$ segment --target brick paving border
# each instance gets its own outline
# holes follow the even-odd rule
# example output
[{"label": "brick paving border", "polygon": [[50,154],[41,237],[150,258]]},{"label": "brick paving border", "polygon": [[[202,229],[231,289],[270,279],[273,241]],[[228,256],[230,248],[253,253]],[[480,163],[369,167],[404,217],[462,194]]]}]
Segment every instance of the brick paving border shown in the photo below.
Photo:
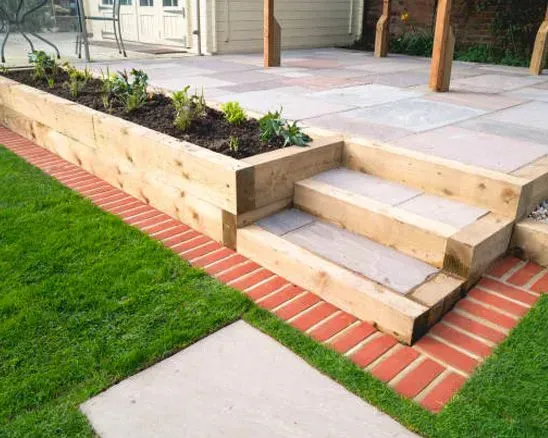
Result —
[{"label": "brick paving border", "polygon": [[312,292],[301,289],[249,259],[225,247],[167,215],[5,128],[0,126],[0,143],[30,163],[88,199],[104,210],[118,216],[127,223],[161,242],[195,267],[201,268],[222,282],[245,293],[259,306],[268,310],[292,326],[347,357],[363,369],[389,385],[400,394],[417,402],[432,412],[439,412],[497,345],[505,339],[510,331],[528,311],[542,293],[548,292],[548,270],[533,263],[525,262],[514,257],[507,257],[496,264],[469,293],[422,338],[411,347],[399,344],[396,339],[377,330],[373,326],[354,317],[323,300]]}]

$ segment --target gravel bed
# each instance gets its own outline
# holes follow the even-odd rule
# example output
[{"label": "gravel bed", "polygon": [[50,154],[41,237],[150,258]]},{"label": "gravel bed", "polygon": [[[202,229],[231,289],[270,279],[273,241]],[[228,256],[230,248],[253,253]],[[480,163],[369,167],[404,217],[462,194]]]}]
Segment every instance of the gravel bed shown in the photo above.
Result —
[{"label": "gravel bed", "polygon": [[529,216],[531,218],[541,222],[548,223],[548,200],[544,200],[546,201],[541,202],[536,208]]}]

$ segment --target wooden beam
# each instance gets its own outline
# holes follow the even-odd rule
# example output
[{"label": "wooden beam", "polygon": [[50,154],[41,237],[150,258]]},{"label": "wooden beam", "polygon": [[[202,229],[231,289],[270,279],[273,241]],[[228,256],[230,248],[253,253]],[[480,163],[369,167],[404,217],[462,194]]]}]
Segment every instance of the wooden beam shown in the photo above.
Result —
[{"label": "wooden beam", "polygon": [[452,6],[452,0],[439,0],[437,14],[431,67],[430,86],[431,90],[441,92],[449,90],[451,69],[454,51],[455,38],[454,38],[450,23],[451,10]]},{"label": "wooden beam", "polygon": [[531,74],[536,75],[540,75],[545,65],[546,59],[548,52],[548,6],[547,8],[545,18],[538,31],[535,43],[531,60],[530,69]]},{"label": "wooden beam", "polygon": [[389,43],[389,30],[391,11],[392,5],[390,0],[383,0],[383,12],[377,23],[376,28],[375,51],[375,57],[386,57],[388,53]]},{"label": "wooden beam", "polygon": [[279,67],[281,64],[281,29],[279,23],[275,18],[274,9],[274,0],[264,0],[264,68],[275,67]]}]

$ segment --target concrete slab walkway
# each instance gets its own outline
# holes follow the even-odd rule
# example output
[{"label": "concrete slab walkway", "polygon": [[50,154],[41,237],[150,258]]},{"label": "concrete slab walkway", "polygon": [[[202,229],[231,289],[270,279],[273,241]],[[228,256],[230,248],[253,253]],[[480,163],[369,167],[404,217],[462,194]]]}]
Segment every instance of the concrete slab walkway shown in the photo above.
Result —
[{"label": "concrete slab walkway", "polygon": [[217,332],[169,358],[123,381],[82,405],[81,409],[88,417],[96,432],[103,438],[201,437],[268,438],[281,437],[339,437],[343,438],[367,436],[371,438],[406,437],[416,436],[391,418],[365,402],[313,368],[289,350],[242,320]]},{"label": "concrete slab walkway", "polygon": [[432,93],[428,88],[430,59],[395,55],[382,59],[374,58],[371,53],[340,49],[310,49],[283,52],[283,67],[263,69],[261,54],[224,55],[204,57],[112,61],[90,65],[98,71],[109,66],[110,71],[136,67],[146,70],[153,85],[170,90],[182,89],[187,85],[200,90],[203,86],[207,100],[218,103],[237,99],[248,111],[262,113],[282,107],[285,117],[299,120],[306,126],[325,129],[351,137],[360,137],[389,143],[468,164],[505,173],[510,173],[548,153],[548,74],[532,77],[526,68],[510,67],[458,62],[454,62],[452,87],[449,93]]}]

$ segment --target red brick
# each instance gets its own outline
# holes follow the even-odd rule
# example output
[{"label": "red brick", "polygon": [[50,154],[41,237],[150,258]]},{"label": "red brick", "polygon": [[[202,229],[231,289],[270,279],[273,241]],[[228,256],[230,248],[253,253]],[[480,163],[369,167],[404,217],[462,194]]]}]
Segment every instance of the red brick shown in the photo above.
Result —
[{"label": "red brick", "polygon": [[408,398],[413,398],[418,394],[439,375],[446,369],[436,362],[428,358],[427,358],[402,378],[394,387],[395,390],[402,395]]},{"label": "red brick", "polygon": [[209,243],[193,250],[185,253],[183,255],[186,260],[192,260],[197,258],[211,253],[223,247],[218,243],[213,241]]},{"label": "red brick", "polygon": [[145,205],[143,202],[136,200],[134,201],[129,203],[125,205],[114,207],[109,206],[109,207],[104,209],[106,210],[113,214],[117,214],[118,215],[132,210],[136,208],[141,207]]},{"label": "red brick", "polygon": [[531,288],[532,291],[540,293],[548,293],[548,274],[545,274],[545,275],[535,282]]},{"label": "red brick", "polygon": [[483,278],[478,285],[482,288],[488,289],[498,293],[514,300],[519,301],[530,306],[531,306],[537,301],[538,297],[534,296],[534,295],[514,287],[505,284],[498,281],[486,278]]},{"label": "red brick", "polygon": [[361,367],[365,367],[374,361],[397,343],[396,338],[384,334],[368,342],[352,355],[351,360]]},{"label": "red brick", "polygon": [[100,187],[103,185],[103,181],[102,181],[98,179],[94,179],[96,180],[91,180],[83,182],[81,182],[71,185],[66,185],[69,187],[73,190],[78,192],[81,193],[86,190],[92,189],[96,187]]},{"label": "red brick", "polygon": [[118,213],[119,216],[124,219],[129,218],[131,218],[145,212],[150,211],[153,209],[147,204],[142,204],[144,205],[137,206],[133,208],[129,208],[123,211]]},{"label": "red brick", "polygon": [[64,184],[70,187],[75,187],[87,184],[91,182],[103,182],[99,178],[86,172],[81,173],[67,178],[57,178]]},{"label": "red brick", "polygon": [[506,299],[478,288],[475,288],[468,292],[468,296],[482,303],[499,309],[516,316],[520,317],[526,314],[528,310],[528,308]]},{"label": "red brick", "polygon": [[[257,287],[253,288],[252,290],[248,291],[248,295],[251,299],[255,301],[260,299],[277,290],[289,285],[289,282],[285,279],[276,275],[275,277]],[[234,284],[230,286],[236,287],[236,285]]]},{"label": "red brick", "polygon": [[163,242],[164,245],[170,248],[173,248],[184,242],[186,242],[199,236],[201,236],[201,234],[191,229],[187,229],[187,230],[177,233],[168,238],[158,239]]},{"label": "red brick", "polygon": [[107,205],[101,205],[101,206],[104,210],[109,211],[112,209],[116,209],[120,207],[123,207],[132,205],[139,201],[136,200],[136,199],[128,195],[126,197],[117,201],[110,203]]},{"label": "red brick", "polygon": [[210,275],[214,275],[229,269],[248,260],[248,259],[240,254],[234,254],[234,255],[204,268]]},{"label": "red brick", "polygon": [[125,193],[115,190],[114,192],[110,192],[105,194],[101,193],[100,195],[96,196],[90,197],[94,203],[102,207],[103,206],[114,202],[121,201],[125,199],[135,199]]},{"label": "red brick", "polygon": [[486,357],[490,354],[492,350],[490,346],[482,342],[448,326],[440,323],[432,328],[430,332],[431,334],[439,337],[452,344],[481,357]]},{"label": "red brick", "polygon": [[443,321],[447,322],[454,325],[475,335],[496,343],[502,342],[507,337],[504,333],[473,320],[465,317],[454,312],[450,312],[444,316]]},{"label": "red brick", "polygon": [[299,297],[293,301],[275,311],[275,314],[283,320],[287,320],[300,313],[306,309],[317,303],[322,300],[316,295],[308,292],[304,295]]},{"label": "red brick", "polygon": [[427,409],[435,413],[438,413],[462,387],[466,381],[464,377],[455,373],[451,373],[429,391],[421,402],[421,405]]},{"label": "red brick", "polygon": [[[250,275],[242,279],[240,279],[231,284],[231,287],[243,291],[252,287],[265,280],[270,278],[275,275],[269,270],[264,269],[260,271]],[[282,283],[284,284],[287,282],[285,281]],[[255,289],[260,289],[260,286],[257,288]]]},{"label": "red brick", "polygon": [[199,267],[204,267],[226,258],[236,253],[228,248],[222,247],[219,251],[200,258],[191,262],[194,266]]},{"label": "red brick", "polygon": [[268,310],[271,310],[296,297],[303,292],[303,289],[293,285],[291,285],[282,289],[261,301],[257,304],[261,307]]},{"label": "red brick", "polygon": [[183,258],[185,257],[185,253],[202,245],[203,245],[213,241],[210,238],[204,235],[199,235],[194,238],[172,246],[170,248],[178,254]]},{"label": "red brick", "polygon": [[337,308],[331,304],[326,302],[322,302],[312,309],[303,314],[299,316],[294,320],[290,323],[293,327],[305,332],[309,328],[330,316],[337,311]]},{"label": "red brick", "polygon": [[525,266],[517,271],[508,278],[508,282],[519,286],[523,286],[529,282],[534,276],[541,272],[543,268],[536,264],[532,263],[527,263]]},{"label": "red brick", "polygon": [[478,364],[477,360],[445,344],[427,336],[423,336],[415,345],[425,352],[439,359],[443,362],[456,368],[468,373],[472,372]]},{"label": "red brick", "polygon": [[465,298],[459,301],[456,306],[457,309],[464,311],[476,317],[485,319],[485,320],[504,328],[509,329],[513,328],[517,324],[517,320],[493,310],[473,302]]},{"label": "red brick", "polygon": [[522,261],[515,257],[510,257],[505,258],[497,263],[488,271],[488,275],[499,278],[503,277],[503,276],[513,268],[517,266]]},{"label": "red brick", "polygon": [[150,235],[155,235],[152,237],[157,238],[156,235],[164,231],[166,231],[178,226],[182,225],[181,223],[173,219],[168,220],[170,221],[160,223],[160,224],[154,226],[147,229],[146,232]]},{"label": "red brick", "polygon": [[405,346],[389,356],[380,363],[372,370],[372,374],[379,379],[385,382],[389,382],[391,380],[414,361],[420,354],[412,348]]},{"label": "red brick", "polygon": [[221,282],[228,283],[242,276],[250,273],[260,268],[259,265],[251,261],[247,261],[246,263],[229,271],[222,274],[217,277]]},{"label": "red brick", "polygon": [[126,220],[126,223],[130,225],[135,225],[139,223],[149,219],[156,218],[162,214],[162,213],[155,209],[152,208],[147,212],[139,215],[132,218]]},{"label": "red brick", "polygon": [[160,212],[160,215],[157,216],[143,221],[138,220],[140,221],[135,222],[135,225],[138,225],[141,230],[145,230],[148,232],[146,229],[166,222],[172,219],[169,216],[165,214]]},{"label": "red brick", "polygon": [[115,193],[120,193],[119,190],[107,184],[102,185],[92,189],[79,191],[81,194],[92,200],[102,196],[111,195]]},{"label": "red brick", "polygon": [[[163,231],[156,232],[158,233],[154,235],[155,239],[163,241],[173,238],[173,237],[191,230],[189,227],[179,222],[173,221],[174,226],[173,226]],[[150,233],[152,230],[147,231]],[[166,227],[168,226],[170,225],[166,225]]]},{"label": "red brick", "polygon": [[315,339],[320,342],[324,342],[343,330],[356,321],[355,317],[345,312],[341,312],[341,313],[323,323],[311,331],[310,335]]},{"label": "red brick", "polygon": [[331,343],[331,347],[335,350],[343,354],[350,350],[364,340],[377,331],[372,325],[366,322],[363,322],[358,325],[354,327],[347,332],[343,335],[335,340]]}]

